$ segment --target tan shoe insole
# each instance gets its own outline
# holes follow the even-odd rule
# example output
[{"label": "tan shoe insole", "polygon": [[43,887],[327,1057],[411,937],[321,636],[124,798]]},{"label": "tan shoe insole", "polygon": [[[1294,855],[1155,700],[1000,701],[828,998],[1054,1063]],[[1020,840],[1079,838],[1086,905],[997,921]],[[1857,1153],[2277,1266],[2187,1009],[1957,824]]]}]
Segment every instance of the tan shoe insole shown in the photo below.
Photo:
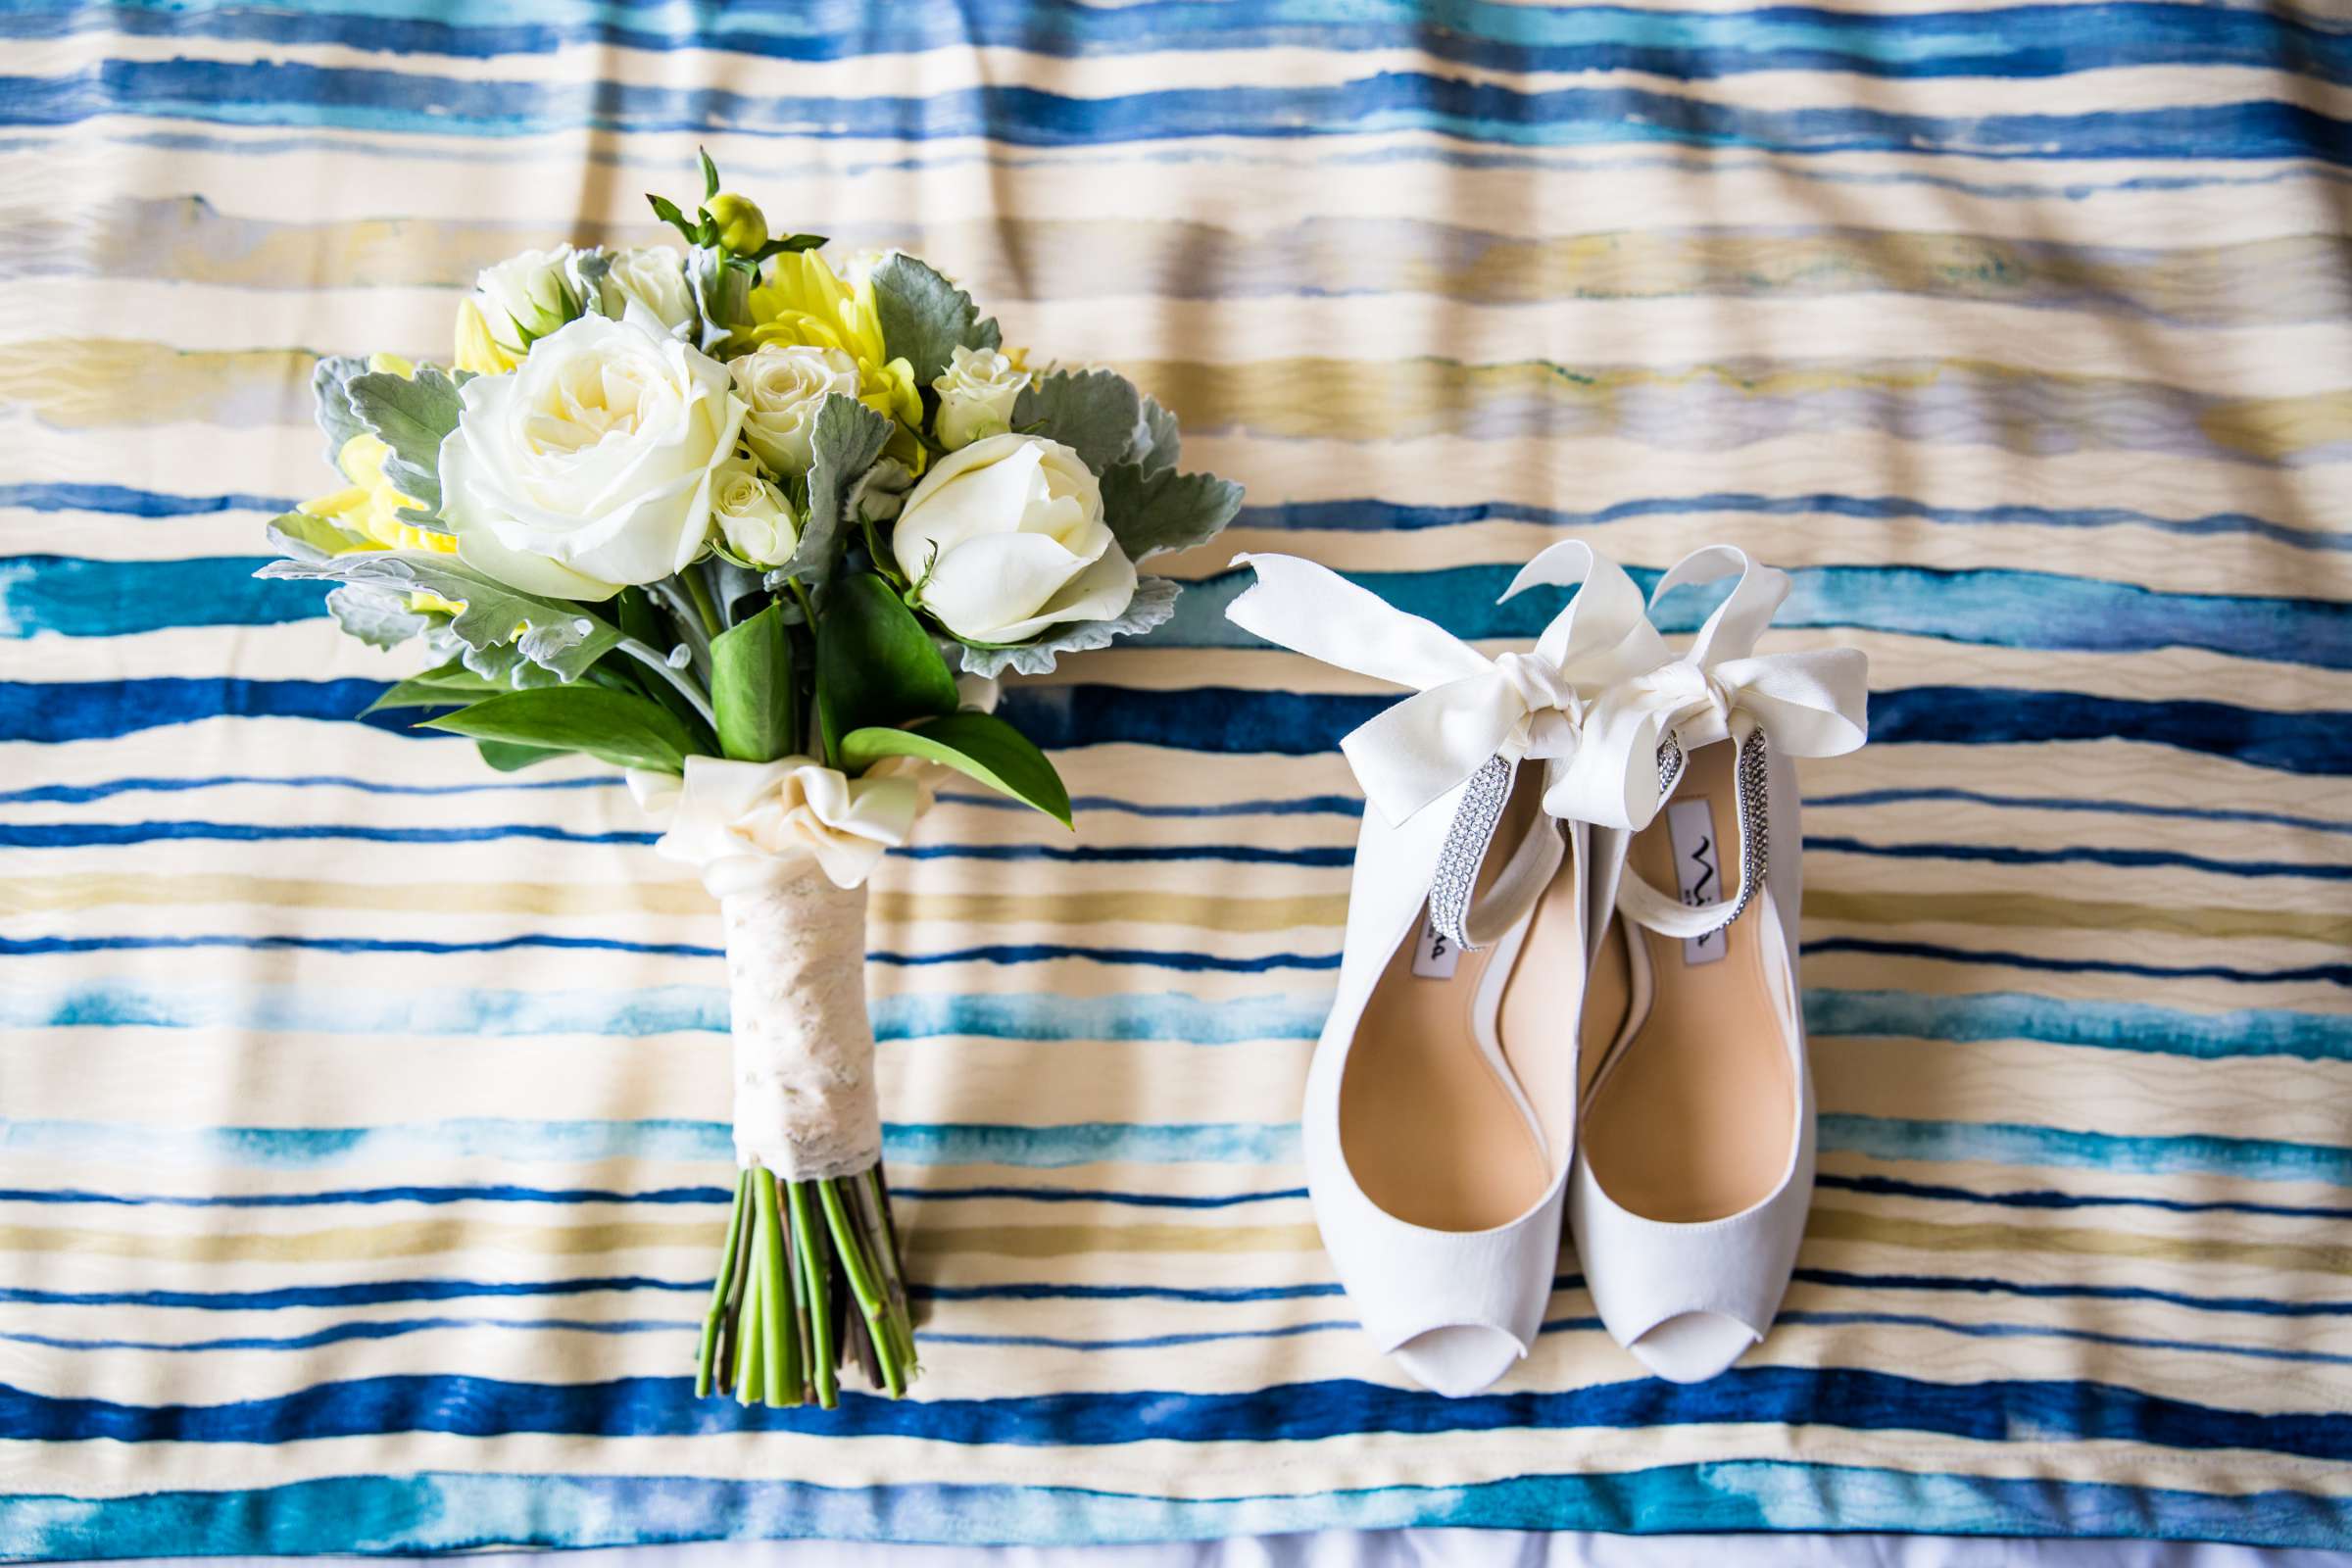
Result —
[{"label": "tan shoe insole", "polygon": [[[1649,1012],[1610,1064],[1589,1050],[1588,1078],[1604,1071],[1585,1109],[1581,1135],[1593,1175],[1615,1203],[1639,1216],[1665,1223],[1696,1223],[1736,1215],[1776,1189],[1788,1161],[1796,1086],[1764,963],[1765,930],[1760,900],[1692,951],[1681,940],[1637,927],[1653,978]],[[1704,801],[1711,823],[1691,822],[1685,854],[1698,850],[1719,869],[1715,879],[1693,890],[1700,903],[1734,894],[1740,872],[1733,744],[1724,741],[1696,750],[1669,806],[1630,846],[1627,865],[1663,891],[1682,889],[1669,810],[1677,804]],[[1597,1005],[1603,995],[1629,995],[1628,920],[1615,918],[1597,960],[1588,1021],[1608,1010]]]},{"label": "tan shoe insole", "polygon": [[[1431,941],[1425,912],[1390,963],[1367,1002],[1340,1090],[1341,1139],[1349,1170],[1372,1202],[1406,1222],[1444,1231],[1479,1231],[1505,1224],[1530,1208],[1550,1185],[1555,1167],[1547,1153],[1571,1129],[1573,1054],[1566,1023],[1576,993],[1582,936],[1574,912],[1581,868],[1567,859],[1539,900],[1498,1005],[1497,1029],[1504,1055],[1544,1129],[1541,1139],[1474,1035],[1477,999],[1494,948],[1444,955],[1420,967],[1451,973],[1416,973],[1415,960]],[[1542,767],[1523,767],[1477,883],[1482,894],[1540,812]]]}]

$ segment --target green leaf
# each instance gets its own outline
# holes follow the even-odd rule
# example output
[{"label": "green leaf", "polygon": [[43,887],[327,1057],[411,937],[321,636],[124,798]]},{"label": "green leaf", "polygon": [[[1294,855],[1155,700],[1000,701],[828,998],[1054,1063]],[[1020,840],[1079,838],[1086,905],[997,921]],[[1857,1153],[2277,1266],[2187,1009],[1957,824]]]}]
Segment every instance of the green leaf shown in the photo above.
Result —
[{"label": "green leaf", "polygon": [[1200,546],[1225,527],[1237,514],[1244,492],[1240,485],[1208,473],[1180,473],[1172,468],[1148,469],[1131,463],[1117,465],[1101,473],[1105,522],[1131,559],[1140,562],[1149,556]]},{"label": "green leaf", "polygon": [[451,621],[451,630],[471,648],[484,649],[514,642],[522,656],[570,681],[620,642],[618,630],[575,604],[517,593],[465,564],[455,556],[435,551],[360,551],[318,562],[286,561],[270,564],[255,574],[261,578],[334,581],[405,593],[424,590],[464,606]]},{"label": "green leaf", "polygon": [[1141,399],[1134,385],[1110,369],[1053,372],[1025,387],[1016,400],[1009,423],[1014,430],[1040,434],[1073,448],[1096,474],[1126,460],[1140,443],[1147,440]]},{"label": "green leaf", "polygon": [[841,753],[843,769],[855,774],[889,756],[912,756],[955,768],[984,785],[1029,805],[1068,826],[1072,815],[1069,794],[1052,763],[1033,743],[1004,719],[974,710],[942,716],[910,729],[876,727],[856,729],[843,738]]},{"label": "green leaf", "polygon": [[576,288],[584,314],[605,316],[603,284],[612,266],[612,254],[600,247],[574,250],[566,265],[569,282]]},{"label": "green leaf", "polygon": [[490,740],[477,740],[476,745],[482,760],[494,769],[503,772],[512,772],[567,754],[561,750],[517,745]]},{"label": "green leaf", "polygon": [[325,600],[329,612],[344,632],[378,649],[392,649],[424,632],[431,623],[425,615],[410,610],[403,596],[368,587],[342,585],[330,591]]},{"label": "green leaf", "polygon": [[787,252],[798,252],[819,248],[828,242],[828,237],[809,233],[797,233],[781,238],[771,238],[749,259],[758,263]]},{"label": "green leaf", "polygon": [[909,361],[917,385],[926,387],[950,366],[953,347],[995,348],[1002,340],[994,319],[981,320],[970,297],[938,271],[909,256],[895,252],[875,268],[872,276],[877,313],[887,352]]},{"label": "green leaf", "polygon": [[738,760],[764,762],[795,753],[800,747],[800,729],[791,635],[776,603],[712,640],[710,695],[722,756]]},{"label": "green leaf", "polygon": [[693,750],[691,733],[666,710],[649,701],[586,683],[501,694],[426,723],[423,727],[447,730],[482,740],[554,751],[580,751],[617,766],[680,772],[684,756]]},{"label": "green leaf", "polygon": [[820,407],[811,433],[812,462],[808,477],[808,513],[794,555],[770,580],[798,576],[812,587],[824,583],[840,564],[843,541],[841,535],[848,500],[857,481],[873,466],[890,436],[894,423],[846,394],[831,394]]},{"label": "green leaf", "polygon": [[674,226],[690,245],[699,243],[699,233],[697,227],[689,223],[685,216],[672,201],[662,196],[647,193],[647,199],[657,217],[662,220]]},{"label": "green leaf", "polygon": [[316,563],[349,551],[375,548],[375,541],[364,535],[350,531],[327,519],[297,512],[277,515],[267,527],[266,532],[270,542],[288,556],[300,561]]},{"label": "green leaf", "polygon": [[714,164],[706,150],[698,145],[698,157],[705,183],[705,200],[708,201],[719,192],[719,177]]},{"label": "green leaf", "polygon": [[460,706],[512,689],[466,666],[461,660],[453,660],[392,685],[359,716],[382,710],[437,707]]},{"label": "green leaf", "polygon": [[698,241],[689,258],[686,269],[701,318],[700,349],[713,354],[737,331],[752,326],[750,302],[752,271],[747,268],[734,266],[725,252]]},{"label": "green leaf", "polygon": [[456,384],[436,367],[419,364],[413,378],[389,372],[370,372],[351,378],[346,389],[353,411],[361,422],[392,448],[384,471],[400,491],[419,502],[425,512],[438,514],[442,500],[437,468],[440,442],[458,426],[462,404]]},{"label": "green leaf", "polygon": [[312,384],[317,406],[316,418],[326,439],[326,459],[330,466],[335,466],[342,449],[352,436],[368,429],[351,405],[347,384],[356,377],[368,373],[367,358],[339,356],[320,358],[314,371]]},{"label": "green leaf", "polygon": [[1181,587],[1168,578],[1147,576],[1139,579],[1137,590],[1126,610],[1117,617],[1061,625],[1030,643],[1004,647],[962,647],[961,668],[976,675],[994,677],[1008,669],[1024,674],[1044,674],[1054,670],[1057,655],[1101,649],[1118,638],[1143,635],[1171,618]]},{"label": "green leaf", "polygon": [[891,726],[955,712],[958,699],[955,679],[931,637],[884,578],[862,571],[832,586],[816,627],[817,700],[820,726],[828,756],[839,756],[843,737],[856,730],[873,726]]}]

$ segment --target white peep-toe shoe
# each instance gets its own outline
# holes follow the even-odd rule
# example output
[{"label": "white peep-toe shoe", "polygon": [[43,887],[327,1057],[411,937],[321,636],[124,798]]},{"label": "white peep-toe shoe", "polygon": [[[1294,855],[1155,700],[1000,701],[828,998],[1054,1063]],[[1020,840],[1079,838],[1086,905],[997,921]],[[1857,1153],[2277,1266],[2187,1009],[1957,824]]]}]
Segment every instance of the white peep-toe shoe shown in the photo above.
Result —
[{"label": "white peep-toe shoe", "polygon": [[1643,673],[1601,699],[1614,723],[1657,747],[1656,798],[1630,812],[1640,831],[1597,828],[1590,835],[1591,900],[1603,912],[1592,967],[1592,1018],[1621,1017],[1587,1076],[1568,1205],[1579,1257],[1601,1320],[1612,1336],[1656,1375],[1684,1384],[1717,1376],[1763,1337],[1778,1311],[1806,1223],[1814,1172],[1814,1102],[1797,978],[1801,830],[1791,756],[1831,757],[1854,750],[1866,739],[1866,663],[1861,652],[1842,648],[1754,658],[1751,649],[1789,590],[1787,575],[1723,545],[1690,555],[1659,582],[1651,603],[1676,587],[1740,573],[1733,592],[1699,630],[1689,655]]},{"label": "white peep-toe shoe", "polygon": [[1249,631],[1337,665],[1418,689],[1341,743],[1369,798],[1359,836],[1338,994],[1312,1060],[1301,1115],[1304,1158],[1316,1219],[1337,1271],[1373,1342],[1416,1381],[1441,1395],[1465,1396],[1490,1386],[1532,1347],[1552,1289],[1573,1141],[1577,1028],[1592,943],[1584,829],[1542,808],[1551,777],[1578,752],[1581,720],[1590,698],[1629,672],[1619,657],[1628,638],[1647,630],[1638,588],[1579,545],[1555,548],[1529,564],[1505,596],[1537,583],[1584,586],[1529,652],[1493,660],[1317,565],[1282,556],[1243,556],[1259,579],[1227,612]]}]

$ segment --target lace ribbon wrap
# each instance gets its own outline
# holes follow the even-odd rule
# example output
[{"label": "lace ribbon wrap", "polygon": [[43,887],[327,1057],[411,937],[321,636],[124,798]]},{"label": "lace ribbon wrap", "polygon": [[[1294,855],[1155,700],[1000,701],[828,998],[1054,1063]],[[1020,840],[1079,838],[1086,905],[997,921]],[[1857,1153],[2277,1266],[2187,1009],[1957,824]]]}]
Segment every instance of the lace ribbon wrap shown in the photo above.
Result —
[{"label": "lace ribbon wrap", "polygon": [[739,1165],[762,1165],[788,1181],[858,1174],[880,1159],[881,1132],[864,986],[865,880],[886,850],[906,842],[931,794],[916,778],[876,769],[854,781],[807,757],[757,764],[692,756],[682,776],[631,771],[627,782],[641,807],[665,831],[654,848],[661,857],[695,867],[721,908],[730,984],[734,1140]]},{"label": "lace ribbon wrap", "polygon": [[729,894],[720,901],[729,977],[733,1046],[733,1135],[739,1165],[763,1165],[784,1179],[808,1180],[856,1174],[878,1162],[881,1152],[881,1130],[874,1077],[874,1049],[864,991],[865,887],[838,888],[811,863],[797,877]]}]

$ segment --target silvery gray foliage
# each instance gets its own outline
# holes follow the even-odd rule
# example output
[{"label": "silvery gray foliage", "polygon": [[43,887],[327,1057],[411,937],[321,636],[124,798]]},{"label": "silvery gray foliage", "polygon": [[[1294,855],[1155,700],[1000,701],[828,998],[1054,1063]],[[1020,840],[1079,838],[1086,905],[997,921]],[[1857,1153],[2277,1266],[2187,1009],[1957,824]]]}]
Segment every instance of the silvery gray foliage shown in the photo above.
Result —
[{"label": "silvery gray foliage", "polygon": [[913,483],[912,472],[896,459],[883,458],[868,467],[853,484],[847,504],[848,517],[879,524],[895,519],[902,510],[906,495]]},{"label": "silvery gray foliage", "polygon": [[327,441],[325,456],[330,467],[338,466],[339,454],[353,435],[364,433],[368,428],[351,404],[348,387],[351,380],[368,372],[368,360],[362,357],[336,356],[319,359],[312,378],[317,420]]},{"label": "silvery gray foliage", "polygon": [[1124,462],[1101,472],[1105,522],[1131,559],[1140,562],[1152,556],[1190,548],[1207,541],[1229,523],[1238,511],[1243,493],[1241,485],[1206,472],[1183,473],[1170,466],[1148,467]]},{"label": "silvery gray foliage", "polygon": [[444,662],[455,659],[474,674],[512,689],[525,689],[563,684],[563,676],[524,658],[514,643],[477,648],[467,644],[443,621],[428,628],[423,640],[430,655]]},{"label": "silvery gray foliage", "polygon": [[519,593],[464,564],[455,557],[433,551],[359,551],[318,562],[288,560],[268,564],[256,574],[262,578],[333,581],[398,594],[425,591],[465,606],[450,621],[451,630],[470,648],[480,649],[514,643],[522,656],[552,670],[565,680],[575,679],[622,640],[619,630],[577,606]]},{"label": "silvery gray foliage", "polygon": [[1130,453],[1127,458],[1149,474],[1175,467],[1180,458],[1181,442],[1176,416],[1153,398],[1146,395],[1142,400],[1143,440],[1139,449]]},{"label": "silvery gray foliage", "polygon": [[1124,612],[1116,617],[1071,624],[1035,642],[1011,647],[962,647],[962,669],[971,674],[994,678],[1008,669],[1020,674],[1035,675],[1052,672],[1058,655],[1091,651],[1109,645],[1116,638],[1141,635],[1167,621],[1173,613],[1181,585],[1170,578],[1140,577],[1135,594]]},{"label": "silvery gray foliage", "polygon": [[426,630],[431,622],[425,614],[409,610],[404,596],[371,587],[347,584],[332,589],[325,598],[328,611],[344,632],[379,650],[397,647]]},{"label": "silvery gray foliage", "polygon": [[927,387],[951,365],[953,348],[997,349],[1002,337],[996,320],[981,318],[970,296],[931,267],[904,253],[893,253],[878,264],[872,273],[876,312],[884,339],[892,354],[907,359],[917,385]]},{"label": "silvery gray foliage", "polygon": [[1055,371],[1036,379],[1019,393],[1009,420],[1014,431],[1041,435],[1068,447],[1097,474],[1130,457],[1152,439],[1144,421],[1142,399],[1131,382],[1109,369]]},{"label": "silvery gray foliage", "polygon": [[752,285],[751,274],[744,269],[726,264],[725,253],[710,246],[695,245],[687,262],[687,274],[701,318],[698,348],[712,355],[738,330],[753,324],[749,297]]},{"label": "silvery gray foliage", "polygon": [[611,315],[604,308],[602,284],[612,266],[612,255],[602,247],[575,249],[564,265],[575,296],[580,302],[584,313],[605,316]]},{"label": "silvery gray foliage", "polygon": [[892,422],[850,396],[831,393],[819,409],[811,434],[811,464],[807,480],[808,509],[793,557],[765,578],[770,587],[798,575],[812,589],[822,584],[838,565],[842,553],[841,529],[858,481],[874,466],[891,434]]},{"label": "silvery gray foliage", "polygon": [[400,492],[419,502],[418,508],[402,510],[399,515],[409,522],[442,531],[437,517],[443,501],[437,468],[441,441],[457,427],[463,407],[457,383],[436,367],[419,364],[412,377],[386,371],[369,371],[352,377],[342,388],[356,418],[391,450],[383,467],[386,476]]}]

